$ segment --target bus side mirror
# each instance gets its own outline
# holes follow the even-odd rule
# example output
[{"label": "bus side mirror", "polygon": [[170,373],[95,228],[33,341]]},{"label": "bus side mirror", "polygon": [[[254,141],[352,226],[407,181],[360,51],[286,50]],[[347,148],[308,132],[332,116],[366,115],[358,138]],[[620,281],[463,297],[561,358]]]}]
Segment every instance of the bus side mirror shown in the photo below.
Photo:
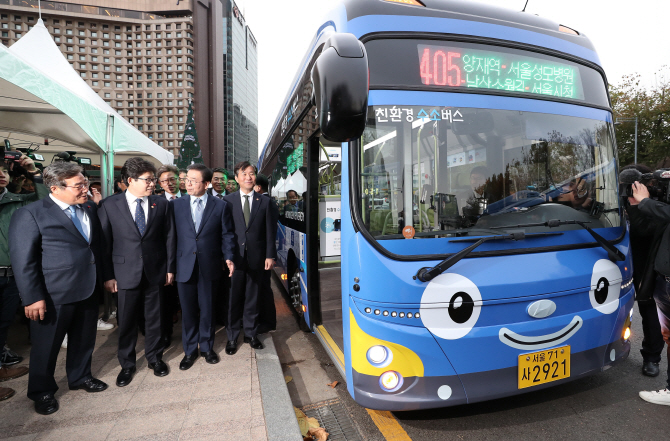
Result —
[{"label": "bus side mirror", "polygon": [[311,73],[311,77],[314,89],[314,98],[321,131],[326,139],[333,142],[347,142],[361,137],[365,128],[367,115],[369,83],[368,62],[364,45],[352,34],[342,33],[334,35],[327,40],[320,55],[316,61]]}]

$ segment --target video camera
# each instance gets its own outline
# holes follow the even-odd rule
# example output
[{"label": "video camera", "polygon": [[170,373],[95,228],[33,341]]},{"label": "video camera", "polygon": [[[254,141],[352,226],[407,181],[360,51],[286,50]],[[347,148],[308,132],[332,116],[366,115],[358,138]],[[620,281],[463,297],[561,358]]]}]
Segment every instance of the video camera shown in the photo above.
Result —
[{"label": "video camera", "polygon": [[54,156],[54,160],[59,161],[71,162],[75,162],[81,165],[91,165],[92,163],[90,158],[82,158],[76,157],[76,151],[66,151],[64,152],[59,152]]},{"label": "video camera", "polygon": [[20,159],[22,153],[14,151],[11,151],[11,145],[9,140],[5,138],[4,142],[4,146],[0,146],[0,158],[5,161],[12,162]]},{"label": "video camera", "polygon": [[637,170],[633,169],[623,170],[619,175],[619,193],[620,197],[633,197],[632,184],[637,181],[645,185],[648,189],[651,197],[665,203],[670,204],[670,169],[660,169],[653,172],[643,174]]},{"label": "video camera", "polygon": [[[16,150],[21,152],[34,161],[44,161],[44,156],[35,152],[35,149],[27,148],[17,148]],[[34,162],[34,164],[39,170],[43,171],[44,167],[42,163],[38,162]]]}]

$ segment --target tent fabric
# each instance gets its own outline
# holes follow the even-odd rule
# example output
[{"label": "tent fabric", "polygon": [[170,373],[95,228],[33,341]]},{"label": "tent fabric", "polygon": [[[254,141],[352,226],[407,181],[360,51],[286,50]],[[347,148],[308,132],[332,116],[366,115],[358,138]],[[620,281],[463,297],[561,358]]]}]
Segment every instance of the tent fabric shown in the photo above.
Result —
[{"label": "tent fabric", "polygon": [[[51,136],[94,151],[96,145],[99,150],[107,151],[107,135],[108,115],[114,116],[114,129],[109,150],[113,152],[136,152],[149,155],[166,164],[173,164],[174,155],[156,144],[130,124],[90,88],[64,57],[40,18],[33,28],[9,48],[0,44],[0,126],[6,129],[14,128],[18,131]],[[63,113],[79,127],[76,140],[70,140],[67,133],[62,133]],[[30,125],[30,119],[39,120],[40,124]],[[21,89],[27,91],[30,95],[21,97]],[[7,127],[10,121],[18,125]],[[88,139],[81,139],[84,133]]]}]

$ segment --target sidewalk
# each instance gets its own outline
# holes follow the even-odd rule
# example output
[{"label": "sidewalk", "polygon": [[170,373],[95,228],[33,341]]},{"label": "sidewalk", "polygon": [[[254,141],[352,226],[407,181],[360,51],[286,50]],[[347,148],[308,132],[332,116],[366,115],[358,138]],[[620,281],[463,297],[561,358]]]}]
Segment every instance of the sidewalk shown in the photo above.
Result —
[{"label": "sidewalk", "polygon": [[[82,390],[69,391],[65,374],[65,349],[60,350],[55,376],[60,388],[56,395],[61,409],[51,416],[42,416],[35,413],[32,402],[26,396],[28,376],[1,383],[2,387],[11,387],[17,391],[15,396],[0,403],[0,439],[33,440],[212,440],[268,440],[265,415],[269,405],[276,406],[290,403],[266,403],[264,410],[255,352],[246,344],[241,344],[235,356],[227,356],[224,351],[226,340],[225,329],[217,329],[215,349],[222,359],[217,365],[208,365],[201,356],[188,371],[180,371],[178,367],[183,355],[180,323],[175,325],[173,343],[163,356],[170,369],[170,374],[162,378],[157,377],[148,369],[144,353],[144,339],[139,335],[137,373],[131,384],[123,388],[116,387],[115,382],[120,367],[116,357],[118,330],[98,331],[92,366],[93,375],[109,384],[109,389],[103,392],[90,394]],[[25,326],[14,323],[10,330],[8,345],[26,359],[19,365],[28,365],[30,348]],[[263,341],[271,346],[258,353],[275,350],[269,336],[264,336]],[[276,374],[281,376],[281,369],[277,361]]]}]

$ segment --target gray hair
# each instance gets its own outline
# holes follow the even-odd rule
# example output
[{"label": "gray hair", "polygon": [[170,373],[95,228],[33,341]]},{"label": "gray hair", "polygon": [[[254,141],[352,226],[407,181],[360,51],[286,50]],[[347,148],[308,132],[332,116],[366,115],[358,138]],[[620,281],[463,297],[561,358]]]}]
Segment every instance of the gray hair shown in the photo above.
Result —
[{"label": "gray hair", "polygon": [[43,176],[44,183],[47,188],[54,186],[62,188],[66,186],[65,180],[75,177],[83,173],[83,169],[78,164],[70,162],[59,161],[53,163],[44,169]]}]

